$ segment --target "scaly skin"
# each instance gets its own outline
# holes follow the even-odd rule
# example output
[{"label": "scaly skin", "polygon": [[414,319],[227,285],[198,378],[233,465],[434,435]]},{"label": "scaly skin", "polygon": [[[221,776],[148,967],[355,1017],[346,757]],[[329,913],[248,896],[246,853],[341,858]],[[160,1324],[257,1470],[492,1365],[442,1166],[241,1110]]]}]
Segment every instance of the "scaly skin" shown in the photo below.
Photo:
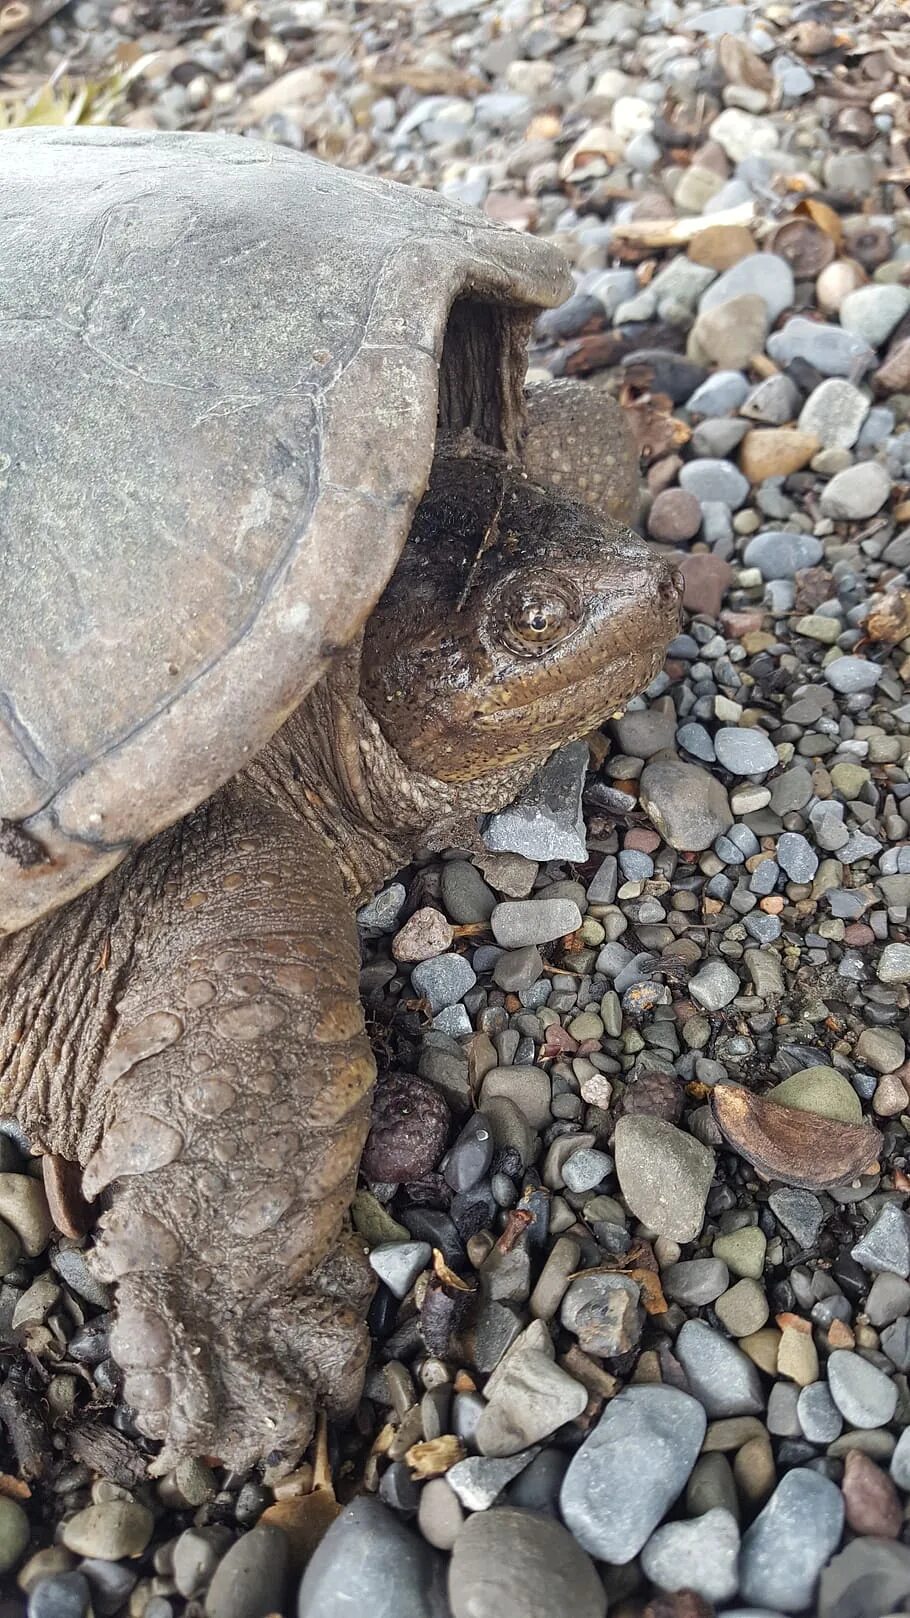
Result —
[{"label": "scaly skin", "polygon": [[654,674],[677,619],[679,584],[621,529],[608,535],[584,509],[530,486],[493,454],[462,449],[441,459],[398,573],[363,637],[337,664],[249,769],[183,822],[160,835],[91,892],[0,947],[0,1110],[15,1114],[36,1145],[80,1161],[87,1195],[105,1200],[94,1267],[117,1285],[118,1317],[111,1344],[142,1430],[164,1442],[158,1471],[181,1455],[212,1454],[239,1468],[267,1456],[291,1466],[310,1438],[315,1407],[349,1411],[359,1396],[368,1343],[363,1317],[371,1286],[362,1253],[342,1232],[368,1124],[374,1068],[357,994],[358,952],[353,906],[430,838],[442,843],[466,817],[502,806],[556,744],[585,732]]}]

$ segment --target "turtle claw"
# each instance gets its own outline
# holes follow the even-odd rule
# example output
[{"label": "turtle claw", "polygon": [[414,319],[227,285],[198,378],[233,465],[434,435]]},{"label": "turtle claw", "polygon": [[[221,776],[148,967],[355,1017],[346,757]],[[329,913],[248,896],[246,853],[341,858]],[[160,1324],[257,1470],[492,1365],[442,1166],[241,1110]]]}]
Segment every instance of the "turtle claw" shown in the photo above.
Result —
[{"label": "turtle claw", "polygon": [[141,1431],[164,1446],[150,1470],[160,1476],[187,1455],[217,1457],[221,1463],[242,1471],[266,1457],[276,1466],[293,1467],[311,1440],[317,1405],[338,1416],[350,1412],[359,1396],[369,1345],[366,1327],[357,1313],[318,1293],[280,1293],[258,1308],[246,1307],[226,1293],[197,1290],[179,1276],[147,1273],[120,1281],[118,1317],[112,1335],[112,1352],[125,1371],[124,1393]]}]

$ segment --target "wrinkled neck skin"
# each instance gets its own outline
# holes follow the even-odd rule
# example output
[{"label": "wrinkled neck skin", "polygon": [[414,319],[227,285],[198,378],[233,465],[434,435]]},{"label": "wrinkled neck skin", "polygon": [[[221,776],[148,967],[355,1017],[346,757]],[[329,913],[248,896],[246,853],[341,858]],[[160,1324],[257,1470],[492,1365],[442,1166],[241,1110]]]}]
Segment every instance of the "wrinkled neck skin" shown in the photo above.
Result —
[{"label": "wrinkled neck skin", "polygon": [[480,847],[475,816],[495,811],[510,802],[534,774],[541,761],[533,758],[467,783],[446,783],[413,770],[401,759],[366,706],[360,692],[360,639],[334,663],[245,774],[258,788],[312,825],[326,840],[353,904],[362,903],[413,857],[418,848]]}]

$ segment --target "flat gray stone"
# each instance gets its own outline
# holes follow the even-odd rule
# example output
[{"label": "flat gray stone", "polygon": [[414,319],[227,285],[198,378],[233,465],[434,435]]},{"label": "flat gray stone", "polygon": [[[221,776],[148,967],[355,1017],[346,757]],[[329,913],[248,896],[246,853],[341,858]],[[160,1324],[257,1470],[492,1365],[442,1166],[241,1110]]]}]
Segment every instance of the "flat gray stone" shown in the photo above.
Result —
[{"label": "flat gray stone", "polygon": [[647,764],[640,779],[640,797],[643,808],[665,841],[678,850],[701,851],[711,847],[718,835],[727,830],[733,819],[726,790],[720,781],[699,766],[676,760],[659,759]]},{"label": "flat gray stone", "polygon": [[827,1363],[828,1382],[832,1398],[843,1416],[851,1426],[864,1429],[875,1429],[887,1425],[893,1417],[897,1404],[898,1390],[892,1379],[857,1353],[847,1350],[836,1350],[829,1357]]},{"label": "flat gray stone", "polygon": [[679,1242],[693,1241],[702,1229],[705,1205],[715,1168],[714,1153],[699,1141],[659,1117],[640,1114],[628,1114],[620,1118],[615,1131],[614,1144],[616,1171],[623,1197],[634,1215],[653,1231]]},{"label": "flat gray stone", "polygon": [[851,1250],[851,1257],[869,1272],[888,1272],[906,1279],[910,1276],[910,1217],[895,1203],[886,1203],[871,1226]]},{"label": "flat gray stone", "polygon": [[817,1618],[879,1618],[905,1610],[907,1598],[910,1594],[910,1549],[904,1544],[880,1538],[863,1537],[855,1539],[839,1554],[831,1560],[822,1572],[818,1591]]},{"label": "flat gray stone", "polygon": [[504,948],[511,949],[552,942],[579,929],[582,921],[581,912],[574,900],[561,898],[549,899],[543,897],[538,899],[510,900],[498,904],[492,912],[491,925],[496,942]]},{"label": "flat gray stone", "polygon": [[765,581],[793,578],[797,572],[816,565],[821,561],[824,553],[822,543],[812,536],[784,531],[768,530],[756,535],[746,546],[743,558],[745,566],[757,568]]},{"label": "flat gray stone", "polygon": [[715,1603],[728,1600],[737,1594],[740,1533],[735,1517],[723,1507],[715,1507],[689,1521],[673,1522],[658,1528],[641,1552],[641,1567],[647,1578],[664,1591],[694,1590],[707,1601]]},{"label": "flat gray stone", "polygon": [[746,256],[720,275],[702,295],[699,306],[700,312],[714,308],[744,294],[754,294],[762,298],[768,309],[769,323],[773,324],[782,313],[794,303],[795,287],[792,269],[787,261],[778,255],[769,253],[754,253]]},{"label": "flat gray stone", "polygon": [[843,1497],[835,1484],[821,1474],[797,1467],[786,1474],[743,1539],[740,1561],[740,1594],[748,1601],[771,1604],[784,1613],[800,1613],[812,1603],[821,1570],[839,1544],[844,1520]]},{"label": "flat gray stone", "polygon": [[483,1455],[500,1457],[512,1456],[529,1448],[581,1414],[589,1400],[587,1390],[542,1351],[529,1349],[509,1356],[500,1366],[494,1392],[475,1429],[475,1443]]},{"label": "flat gray stone", "polygon": [[833,477],[822,492],[819,504],[822,514],[835,520],[859,521],[867,519],[881,510],[892,490],[892,479],[880,463],[866,460],[846,469]]},{"label": "flat gray stone", "polygon": [[524,1452],[506,1457],[469,1456],[453,1465],[445,1475],[447,1481],[463,1506],[470,1511],[483,1511],[490,1507],[505,1487],[526,1468],[538,1453],[538,1449],[530,1448]]},{"label": "flat gray stone", "polygon": [[857,441],[870,410],[870,399],[851,382],[840,378],[829,378],[812,391],[802,408],[798,423],[800,430],[814,434],[820,441],[823,448],[852,448]]},{"label": "flat gray stone", "polygon": [[411,981],[418,994],[427,1000],[434,1014],[457,1003],[477,983],[476,975],[468,962],[464,957],[454,953],[445,953],[416,965],[411,971]]},{"label": "flat gray stone", "polygon": [[863,338],[834,325],[814,321],[802,316],[795,316],[788,321],[781,331],[773,332],[767,340],[767,352],[777,365],[785,367],[795,359],[804,359],[825,377],[851,377],[877,362],[875,351]]},{"label": "flat gray stone", "polygon": [[685,1372],[689,1387],[711,1418],[744,1415],[760,1415],[764,1412],[765,1402],[760,1375],[756,1366],[733,1342],[701,1321],[687,1320],[676,1337],[675,1352]]},{"label": "flat gray stone", "polygon": [[518,853],[530,859],[543,861],[559,859],[583,863],[587,857],[586,834],[582,809],[582,796],[589,759],[589,749],[585,742],[577,741],[561,749],[539,770],[520,797],[510,806],[489,818],[483,830],[483,843],[492,852]]},{"label": "flat gray stone", "polygon": [[695,975],[689,979],[688,987],[692,999],[705,1010],[716,1011],[728,1005],[741,991],[742,986],[738,974],[724,962],[718,959],[711,959],[705,963]]},{"label": "flat gray stone", "polygon": [[718,1258],[699,1258],[680,1261],[669,1266],[661,1272],[661,1285],[666,1296],[673,1301],[689,1307],[700,1307],[713,1302],[729,1287],[730,1276],[727,1264]]},{"label": "flat gray stone", "polygon": [[[207,1618],[263,1618],[279,1609],[284,1599],[288,1559],[288,1539],[282,1530],[272,1525],[260,1524],[241,1536],[230,1548],[218,1565],[205,1596],[204,1609]],[[313,1610],[300,1607],[300,1618],[309,1618]],[[335,1618],[330,1608],[325,1608],[319,1618]],[[412,1618],[424,1618],[415,1608]]]},{"label": "flat gray stone", "polygon": [[840,1434],[843,1428],[843,1419],[833,1400],[827,1382],[819,1381],[801,1388],[797,1402],[797,1412],[800,1429],[807,1440],[818,1445],[832,1443]]},{"label": "flat gray stone", "polygon": [[706,1426],[704,1411],[696,1399],[668,1386],[636,1386],[627,1388],[608,1404],[598,1424],[573,1457],[561,1488],[560,1505],[565,1522],[584,1549],[600,1560],[623,1565],[636,1556],[686,1484],[701,1448]]},{"label": "flat gray stone", "polygon": [[[298,1595],[297,1618],[351,1618],[351,1614],[369,1614],[371,1618],[435,1618],[438,1610],[431,1598],[431,1584],[441,1559],[398,1515],[371,1496],[360,1495],[340,1513],[313,1553],[303,1577]],[[257,1615],[280,1610],[284,1596],[280,1594],[267,1605],[254,1608]]]},{"label": "flat gray stone", "polygon": [[556,1614],[571,1613],[573,1618],[605,1618],[608,1603],[604,1586],[589,1556],[558,1521],[542,1513],[508,1506],[469,1517],[456,1539],[448,1572],[448,1594],[453,1618],[555,1618]]}]

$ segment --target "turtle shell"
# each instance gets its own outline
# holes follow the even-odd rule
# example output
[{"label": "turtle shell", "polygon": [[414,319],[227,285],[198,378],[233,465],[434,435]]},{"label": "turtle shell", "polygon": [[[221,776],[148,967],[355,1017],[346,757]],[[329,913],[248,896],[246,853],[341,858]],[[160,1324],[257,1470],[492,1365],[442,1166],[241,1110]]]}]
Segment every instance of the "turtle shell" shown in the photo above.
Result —
[{"label": "turtle shell", "polygon": [[97,881],[133,847],[204,800],[266,742],[336,653],[356,635],[395,566],[428,476],[438,422],[516,450],[527,339],[535,313],[565,296],[568,272],[555,250],[423,191],[340,170],[299,154],[240,137],[92,129],[37,129],[0,134],[0,369],[0,608],[0,932],[17,929]]}]

